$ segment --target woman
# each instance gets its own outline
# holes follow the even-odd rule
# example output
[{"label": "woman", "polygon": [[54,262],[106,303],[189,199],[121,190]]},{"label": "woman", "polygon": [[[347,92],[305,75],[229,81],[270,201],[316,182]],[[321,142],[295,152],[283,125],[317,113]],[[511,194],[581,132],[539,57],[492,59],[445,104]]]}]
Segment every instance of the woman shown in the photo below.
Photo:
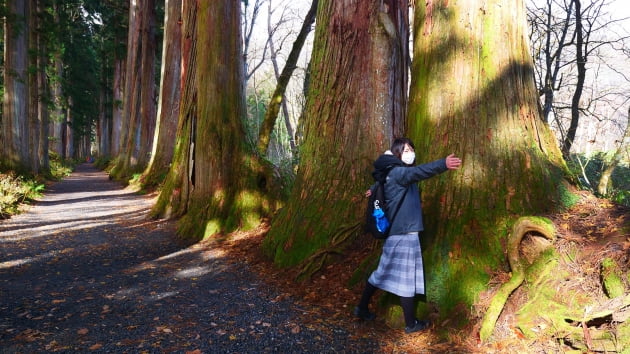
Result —
[{"label": "woman", "polygon": [[[430,322],[416,319],[415,315],[414,298],[415,294],[424,294],[424,277],[419,232],[423,230],[421,203],[417,182],[461,166],[461,160],[452,154],[443,159],[420,165],[414,166],[415,156],[414,145],[409,138],[396,138],[393,143],[390,150],[378,158],[374,163],[373,177],[377,180],[385,183],[386,215],[391,222],[390,235],[385,241],[378,267],[370,276],[367,282],[359,304],[354,310],[354,315],[360,319],[373,320],[376,316],[368,310],[370,300],[375,291],[379,288],[399,296],[404,315],[407,333],[412,333],[430,327]],[[396,215],[392,215],[396,211]]]}]

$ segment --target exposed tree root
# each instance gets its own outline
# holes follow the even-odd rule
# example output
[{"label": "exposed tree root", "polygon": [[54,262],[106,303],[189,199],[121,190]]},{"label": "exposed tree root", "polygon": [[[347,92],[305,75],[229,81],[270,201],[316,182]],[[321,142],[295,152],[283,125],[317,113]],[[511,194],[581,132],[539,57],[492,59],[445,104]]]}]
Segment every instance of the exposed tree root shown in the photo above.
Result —
[{"label": "exposed tree root", "polygon": [[319,250],[307,258],[301,265],[300,270],[296,278],[299,280],[308,279],[325,265],[331,255],[339,255],[343,254],[343,246],[352,236],[357,234],[363,224],[357,222],[356,223],[339,228],[335,234],[331,238],[330,244],[326,247]]},{"label": "exposed tree root", "polygon": [[485,342],[490,336],[494,330],[496,322],[509,296],[523,281],[525,276],[524,269],[525,266],[519,255],[519,247],[524,236],[531,232],[535,232],[552,241],[555,240],[555,229],[551,221],[545,218],[535,217],[521,217],[515,222],[512,232],[509,237],[507,247],[509,264],[512,270],[512,275],[509,281],[503,284],[494,295],[482,321],[480,332],[480,339]]}]

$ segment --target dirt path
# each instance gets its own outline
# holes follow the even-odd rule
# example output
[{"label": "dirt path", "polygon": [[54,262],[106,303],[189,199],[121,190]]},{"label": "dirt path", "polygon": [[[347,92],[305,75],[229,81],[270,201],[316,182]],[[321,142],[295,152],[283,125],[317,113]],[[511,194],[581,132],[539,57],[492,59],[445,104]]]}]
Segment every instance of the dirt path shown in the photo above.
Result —
[{"label": "dirt path", "polygon": [[84,163],[69,177],[49,187],[43,197],[25,213],[0,222],[0,353],[64,352],[153,353],[171,352],[190,353],[346,352],[353,353],[379,352],[378,345],[373,339],[359,338],[323,318],[318,326],[307,325],[302,321],[309,311],[276,294],[241,263],[228,261],[227,254],[196,245],[185,245],[177,240],[171,223],[146,219],[153,199],[132,193],[108,179],[106,174]]}]

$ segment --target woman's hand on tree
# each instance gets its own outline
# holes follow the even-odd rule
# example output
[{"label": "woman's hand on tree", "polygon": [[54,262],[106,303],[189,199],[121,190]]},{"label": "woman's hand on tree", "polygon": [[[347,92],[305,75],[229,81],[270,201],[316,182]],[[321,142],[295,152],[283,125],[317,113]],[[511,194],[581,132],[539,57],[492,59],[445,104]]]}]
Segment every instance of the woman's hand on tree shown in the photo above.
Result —
[{"label": "woman's hand on tree", "polygon": [[451,170],[453,169],[457,169],[461,166],[462,162],[460,158],[457,157],[453,154],[451,154],[446,157],[446,167]]}]

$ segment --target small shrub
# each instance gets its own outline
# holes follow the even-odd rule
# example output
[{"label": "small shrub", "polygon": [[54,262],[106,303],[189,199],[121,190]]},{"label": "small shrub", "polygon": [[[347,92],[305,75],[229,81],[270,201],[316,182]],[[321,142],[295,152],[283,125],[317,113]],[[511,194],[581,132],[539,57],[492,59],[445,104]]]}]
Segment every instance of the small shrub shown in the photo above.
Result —
[{"label": "small shrub", "polygon": [[19,205],[40,196],[44,188],[44,184],[41,184],[35,180],[26,180],[21,176],[16,176],[12,173],[0,174],[0,218],[4,219],[19,212]]},{"label": "small shrub", "polygon": [[51,175],[52,179],[59,180],[71,174],[73,170],[75,165],[72,161],[68,160],[63,160],[59,155],[52,151],[49,151],[49,160]]}]

